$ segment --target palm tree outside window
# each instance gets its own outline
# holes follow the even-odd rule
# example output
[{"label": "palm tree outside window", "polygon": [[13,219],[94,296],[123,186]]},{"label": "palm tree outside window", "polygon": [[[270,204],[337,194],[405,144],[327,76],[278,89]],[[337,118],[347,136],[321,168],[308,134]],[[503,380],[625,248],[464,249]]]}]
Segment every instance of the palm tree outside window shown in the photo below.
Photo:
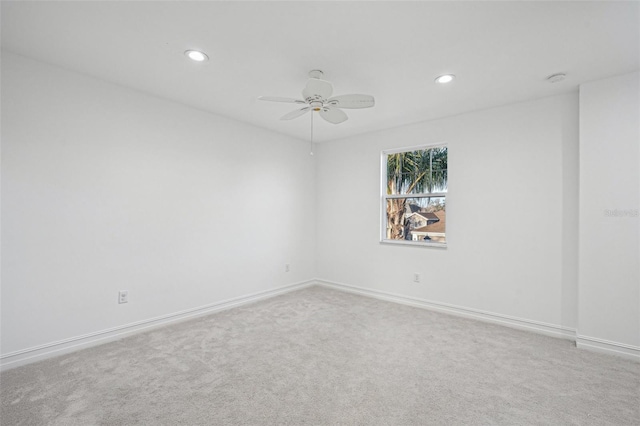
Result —
[{"label": "palm tree outside window", "polygon": [[446,145],[440,144],[382,152],[382,229],[381,242],[388,242],[446,246],[446,204],[448,173],[448,149]]}]

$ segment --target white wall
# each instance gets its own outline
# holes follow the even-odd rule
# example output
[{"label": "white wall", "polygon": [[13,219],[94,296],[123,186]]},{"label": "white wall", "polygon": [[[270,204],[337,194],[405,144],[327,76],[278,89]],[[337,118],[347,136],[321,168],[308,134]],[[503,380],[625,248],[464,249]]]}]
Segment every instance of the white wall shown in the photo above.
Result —
[{"label": "white wall", "polygon": [[[616,342],[633,347],[640,352],[640,222],[638,212],[640,204],[640,75],[638,72],[585,84],[580,87],[580,221],[579,305],[578,345],[599,347],[608,342]],[[607,211],[617,211],[617,215],[609,215]]]},{"label": "white wall", "polygon": [[[638,73],[581,86],[579,126],[577,94],[566,94],[363,135],[319,145],[311,158],[306,143],[4,52],[2,58],[2,226],[1,353],[5,356],[189,309],[312,279],[402,295],[500,318],[524,321],[562,334],[578,328],[579,344],[624,347],[635,353],[640,342],[639,231],[637,217],[603,217],[604,209],[638,209],[639,184]],[[380,245],[380,151],[435,142],[449,143],[448,247],[444,249]],[[130,304],[118,305],[115,299],[119,289],[130,290]],[[412,283],[413,272],[422,273],[423,283]],[[284,273],[284,263],[292,264],[291,273]],[[578,128],[582,134],[578,156]],[[583,197],[578,205],[578,183]]]},{"label": "white wall", "polygon": [[[578,199],[578,101],[576,93],[491,109],[359,136],[320,145],[317,150],[318,220],[318,276],[325,281],[452,305],[466,309],[547,324],[561,334],[575,328],[577,308],[577,231],[576,218]],[[447,141],[449,145],[449,193],[447,201],[447,249],[379,244],[380,212],[380,154],[381,150]],[[422,284],[412,283],[414,271],[422,274]]]},{"label": "white wall", "polygon": [[[18,56],[2,52],[2,351],[4,355],[229,299],[311,279],[315,274],[315,166],[306,143]],[[130,303],[118,306],[117,295],[120,289],[129,290]],[[284,273],[284,263],[291,263],[291,272]]]}]

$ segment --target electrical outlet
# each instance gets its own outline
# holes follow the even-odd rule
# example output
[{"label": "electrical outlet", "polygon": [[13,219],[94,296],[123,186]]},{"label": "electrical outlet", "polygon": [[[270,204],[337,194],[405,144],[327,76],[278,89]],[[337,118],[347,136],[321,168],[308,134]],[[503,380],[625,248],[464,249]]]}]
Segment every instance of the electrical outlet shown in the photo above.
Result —
[{"label": "electrical outlet", "polygon": [[290,264],[285,264],[285,272],[290,272]]},{"label": "electrical outlet", "polygon": [[413,281],[416,283],[420,283],[421,279],[421,275],[418,273],[414,273],[414,276]]},{"label": "electrical outlet", "polygon": [[119,304],[128,303],[128,291],[120,291],[118,295],[118,302]]}]

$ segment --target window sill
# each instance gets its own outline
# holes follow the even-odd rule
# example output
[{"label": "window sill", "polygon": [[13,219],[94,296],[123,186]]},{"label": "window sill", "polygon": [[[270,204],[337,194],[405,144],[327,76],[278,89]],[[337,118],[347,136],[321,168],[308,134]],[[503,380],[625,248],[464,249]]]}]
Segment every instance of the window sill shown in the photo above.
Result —
[{"label": "window sill", "polygon": [[398,245],[409,246],[420,247],[443,248],[447,249],[447,243],[434,243],[414,241],[404,240],[381,240],[379,244]]}]

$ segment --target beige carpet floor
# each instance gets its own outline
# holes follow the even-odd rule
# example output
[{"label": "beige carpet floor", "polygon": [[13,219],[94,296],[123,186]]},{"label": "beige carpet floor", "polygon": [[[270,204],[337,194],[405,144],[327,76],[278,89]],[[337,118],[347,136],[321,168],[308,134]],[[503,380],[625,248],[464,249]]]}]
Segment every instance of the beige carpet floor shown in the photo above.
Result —
[{"label": "beige carpet floor", "polygon": [[640,425],[640,363],[611,356],[576,349],[571,342],[318,287],[311,287],[253,304],[221,312],[52,359],[6,371],[0,375],[1,425],[254,425]]}]

